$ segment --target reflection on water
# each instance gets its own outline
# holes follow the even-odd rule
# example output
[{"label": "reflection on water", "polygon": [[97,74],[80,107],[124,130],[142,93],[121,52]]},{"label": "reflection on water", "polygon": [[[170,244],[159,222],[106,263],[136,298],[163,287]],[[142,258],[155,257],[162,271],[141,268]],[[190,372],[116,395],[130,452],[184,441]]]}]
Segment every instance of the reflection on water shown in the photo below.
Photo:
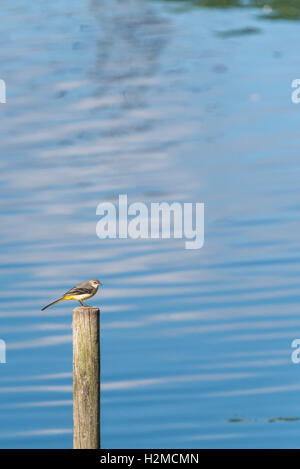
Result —
[{"label": "reflection on water", "polygon": [[300,0],[224,0],[164,0],[174,4],[185,4],[199,7],[220,8],[229,8],[233,7],[248,8],[258,8],[261,10],[259,14],[270,19],[300,19]]},{"label": "reflection on water", "polygon": [[[19,0],[2,8],[4,45],[0,51],[1,77],[7,82],[7,104],[1,106],[0,208],[1,212],[1,264],[0,337],[7,342],[7,364],[0,366],[0,447],[72,447],[72,379],[71,304],[63,304],[41,313],[41,306],[84,279],[99,277],[106,287],[91,303],[100,304],[102,335],[102,443],[105,448],[298,447],[298,367],[291,362],[291,343],[300,330],[299,307],[299,282],[300,272],[298,178],[298,108],[290,102],[291,80],[297,77],[295,49],[291,47],[298,32],[298,23],[262,21],[260,17],[297,17],[286,13],[285,2],[268,1],[269,9],[178,8],[179,2],[97,1],[31,3]],[[96,206],[104,200],[117,201],[120,193],[128,194],[129,202],[181,201],[206,203],[206,240],[203,249],[193,252],[185,250],[181,240],[99,240],[96,235]],[[240,2],[215,2],[215,6],[238,6]],[[180,2],[184,6],[206,2]]]}]

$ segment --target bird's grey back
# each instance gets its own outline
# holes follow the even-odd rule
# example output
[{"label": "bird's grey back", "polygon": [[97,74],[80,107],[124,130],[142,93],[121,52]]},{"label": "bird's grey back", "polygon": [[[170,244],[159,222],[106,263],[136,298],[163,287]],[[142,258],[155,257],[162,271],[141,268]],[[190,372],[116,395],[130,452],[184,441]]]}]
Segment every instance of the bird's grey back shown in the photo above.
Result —
[{"label": "bird's grey back", "polygon": [[66,294],[75,294],[88,293],[94,290],[89,281],[85,281],[74,287],[66,292]]}]

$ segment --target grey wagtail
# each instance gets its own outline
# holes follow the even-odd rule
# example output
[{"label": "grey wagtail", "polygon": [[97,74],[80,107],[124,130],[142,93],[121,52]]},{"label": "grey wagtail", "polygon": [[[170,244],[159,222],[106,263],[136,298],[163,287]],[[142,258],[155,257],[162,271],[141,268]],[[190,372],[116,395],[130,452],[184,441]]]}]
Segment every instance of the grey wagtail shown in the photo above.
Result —
[{"label": "grey wagtail", "polygon": [[66,300],[75,300],[79,301],[82,306],[89,306],[85,304],[84,305],[83,301],[92,297],[96,294],[99,286],[103,284],[97,279],[93,279],[88,281],[80,283],[80,284],[66,292],[61,298],[53,302],[42,308],[42,311],[51,306],[59,302]]}]

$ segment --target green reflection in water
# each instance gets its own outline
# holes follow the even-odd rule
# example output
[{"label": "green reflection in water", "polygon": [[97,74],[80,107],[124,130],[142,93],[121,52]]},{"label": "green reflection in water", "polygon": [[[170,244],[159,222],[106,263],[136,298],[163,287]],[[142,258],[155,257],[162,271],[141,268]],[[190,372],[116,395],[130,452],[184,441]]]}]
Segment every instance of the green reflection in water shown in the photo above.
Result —
[{"label": "green reflection in water", "polygon": [[268,419],[269,424],[270,423],[279,422],[291,422],[298,421],[300,420],[299,417],[276,417],[278,418],[274,418]]},{"label": "green reflection in water", "polygon": [[241,0],[164,0],[166,1],[183,5],[191,5],[199,7],[225,8],[238,7],[248,8],[253,7],[260,8],[261,10],[260,16],[269,19],[290,19],[294,20],[300,18],[300,0],[291,0],[287,1],[281,0],[247,0],[249,1]]},{"label": "green reflection in water", "polygon": [[244,28],[231,30],[215,33],[220,37],[227,38],[244,35],[252,34],[256,34],[260,32],[261,30],[258,28],[253,28],[247,27],[249,28]]}]

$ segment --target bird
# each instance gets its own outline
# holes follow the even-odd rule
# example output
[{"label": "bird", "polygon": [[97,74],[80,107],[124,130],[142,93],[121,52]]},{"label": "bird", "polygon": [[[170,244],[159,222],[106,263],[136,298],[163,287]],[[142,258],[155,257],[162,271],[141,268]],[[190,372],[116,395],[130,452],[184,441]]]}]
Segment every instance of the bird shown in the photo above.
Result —
[{"label": "bird", "polygon": [[99,280],[95,279],[91,279],[91,280],[83,282],[69,290],[60,298],[47,305],[40,310],[43,311],[47,308],[53,305],[62,301],[69,300],[75,300],[79,301],[82,306],[89,306],[82,301],[92,297],[96,294],[100,285],[102,286],[102,284]]}]

